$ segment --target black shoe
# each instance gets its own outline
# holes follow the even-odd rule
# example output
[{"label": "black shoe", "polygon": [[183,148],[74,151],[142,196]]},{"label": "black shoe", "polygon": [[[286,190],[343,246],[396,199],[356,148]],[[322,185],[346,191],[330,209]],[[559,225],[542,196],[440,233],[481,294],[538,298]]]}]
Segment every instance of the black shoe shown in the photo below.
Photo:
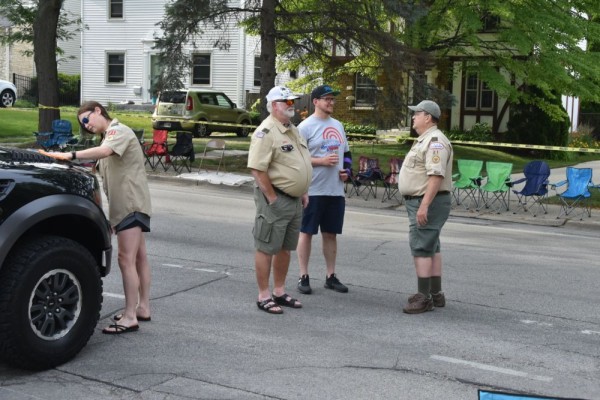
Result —
[{"label": "black shoe", "polygon": [[324,287],[330,289],[343,293],[344,293],[348,292],[348,288],[339,281],[335,274],[330,275],[332,276],[326,278],[325,284]]},{"label": "black shoe", "polygon": [[308,275],[304,275],[299,278],[299,279],[297,287],[298,287],[298,291],[304,294],[311,294],[312,290],[310,286],[309,277]]}]

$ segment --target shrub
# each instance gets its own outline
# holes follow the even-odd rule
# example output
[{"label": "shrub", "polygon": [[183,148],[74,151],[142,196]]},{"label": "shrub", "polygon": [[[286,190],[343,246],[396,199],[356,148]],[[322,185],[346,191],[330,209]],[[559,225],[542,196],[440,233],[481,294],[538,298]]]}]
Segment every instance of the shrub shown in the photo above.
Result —
[{"label": "shrub", "polygon": [[[505,140],[513,143],[558,146],[565,146],[568,144],[569,128],[569,117],[563,107],[559,94],[547,99],[562,110],[561,115],[553,118],[536,105],[520,103],[511,105],[509,121],[507,125],[508,131],[505,135]],[[549,157],[557,159],[565,159],[565,152],[551,152]],[[540,97],[544,96],[541,90],[535,87],[531,87],[527,89],[533,94]]]},{"label": "shrub", "polygon": [[486,123],[476,123],[470,129],[465,131],[455,127],[448,131],[447,135],[450,140],[471,141],[484,141],[484,142],[492,140],[492,130],[490,126]]}]

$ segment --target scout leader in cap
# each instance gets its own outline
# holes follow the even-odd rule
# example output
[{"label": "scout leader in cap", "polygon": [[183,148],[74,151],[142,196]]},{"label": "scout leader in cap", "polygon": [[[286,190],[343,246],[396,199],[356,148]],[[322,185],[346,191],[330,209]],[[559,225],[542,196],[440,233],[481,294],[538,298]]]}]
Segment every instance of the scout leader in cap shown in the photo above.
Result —
[{"label": "scout leader in cap", "polygon": [[452,171],[453,153],[451,143],[447,138],[437,127],[441,112],[439,107],[434,101],[424,100],[417,105],[408,107],[414,112],[413,119],[413,127],[419,136],[405,158],[399,176],[399,191],[405,196],[422,196],[426,193],[430,175],[444,177],[436,192],[448,192],[452,190]]},{"label": "scout leader in cap", "polygon": [[[267,98],[267,109],[270,114],[260,125],[252,136],[247,167],[259,171],[267,172],[271,184],[274,188],[292,197],[300,197],[306,194],[312,178],[312,172],[311,157],[305,139],[300,136],[298,129],[289,121],[295,114],[294,102],[299,96],[294,95],[288,88],[276,86],[269,91]],[[270,197],[269,189],[267,187],[265,196]]]}]

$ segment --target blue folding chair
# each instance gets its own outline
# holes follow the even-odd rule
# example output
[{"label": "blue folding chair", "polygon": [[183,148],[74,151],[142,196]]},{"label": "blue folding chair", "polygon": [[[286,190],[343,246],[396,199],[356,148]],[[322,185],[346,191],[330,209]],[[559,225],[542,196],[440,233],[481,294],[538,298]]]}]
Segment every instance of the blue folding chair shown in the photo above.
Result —
[{"label": "blue folding chair", "polygon": [[[516,214],[519,209],[530,212],[535,217],[541,210],[547,215],[547,208],[544,202],[548,196],[548,179],[550,175],[550,169],[547,163],[543,161],[532,161],[525,165],[523,172],[525,177],[514,181],[509,184],[513,193],[517,196],[518,204],[518,208],[512,212]],[[519,190],[513,187],[524,183],[524,186]]]},{"label": "blue folding chair", "polygon": [[521,394],[495,391],[480,390],[478,392],[478,399],[481,400],[581,400],[581,399],[558,397],[553,397],[534,395]]},{"label": "blue folding chair", "polygon": [[563,216],[567,216],[578,209],[581,211],[573,216],[580,216],[580,221],[586,213],[591,218],[591,209],[590,200],[591,194],[589,190],[590,186],[593,186],[592,179],[592,168],[581,168],[567,167],[566,172],[566,180],[564,180],[550,185],[553,190],[561,186],[567,185],[566,189],[562,192],[557,194],[561,201],[561,209],[557,219]]}]

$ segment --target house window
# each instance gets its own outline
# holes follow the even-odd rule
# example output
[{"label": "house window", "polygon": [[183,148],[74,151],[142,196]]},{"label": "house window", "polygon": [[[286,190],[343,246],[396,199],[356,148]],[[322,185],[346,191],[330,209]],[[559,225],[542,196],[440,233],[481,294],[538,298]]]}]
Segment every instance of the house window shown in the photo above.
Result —
[{"label": "house window", "polygon": [[480,80],[478,73],[467,73],[466,77],[465,90],[464,108],[467,109],[492,110],[494,106],[494,92],[488,85],[488,84]]},{"label": "house window", "polygon": [[109,12],[110,18],[114,19],[119,18],[123,18],[123,0],[109,0]]},{"label": "house window", "polygon": [[107,53],[107,83],[125,83],[125,53]]},{"label": "house window", "polygon": [[297,79],[297,71],[295,70],[290,70],[289,73],[290,78],[293,79]]},{"label": "house window", "polygon": [[377,88],[374,81],[370,78],[361,74],[356,74],[355,99],[355,107],[373,107],[376,102]]},{"label": "house window", "polygon": [[261,62],[260,57],[255,57],[254,60],[254,76],[253,85],[256,86],[261,86]]},{"label": "house window", "polygon": [[207,54],[194,54],[193,57],[192,80],[192,84],[197,85],[210,85],[211,81],[210,79],[211,73],[211,55]]},{"label": "house window", "polygon": [[481,17],[482,27],[481,32],[497,32],[499,28],[500,22],[500,17],[487,13]]}]

